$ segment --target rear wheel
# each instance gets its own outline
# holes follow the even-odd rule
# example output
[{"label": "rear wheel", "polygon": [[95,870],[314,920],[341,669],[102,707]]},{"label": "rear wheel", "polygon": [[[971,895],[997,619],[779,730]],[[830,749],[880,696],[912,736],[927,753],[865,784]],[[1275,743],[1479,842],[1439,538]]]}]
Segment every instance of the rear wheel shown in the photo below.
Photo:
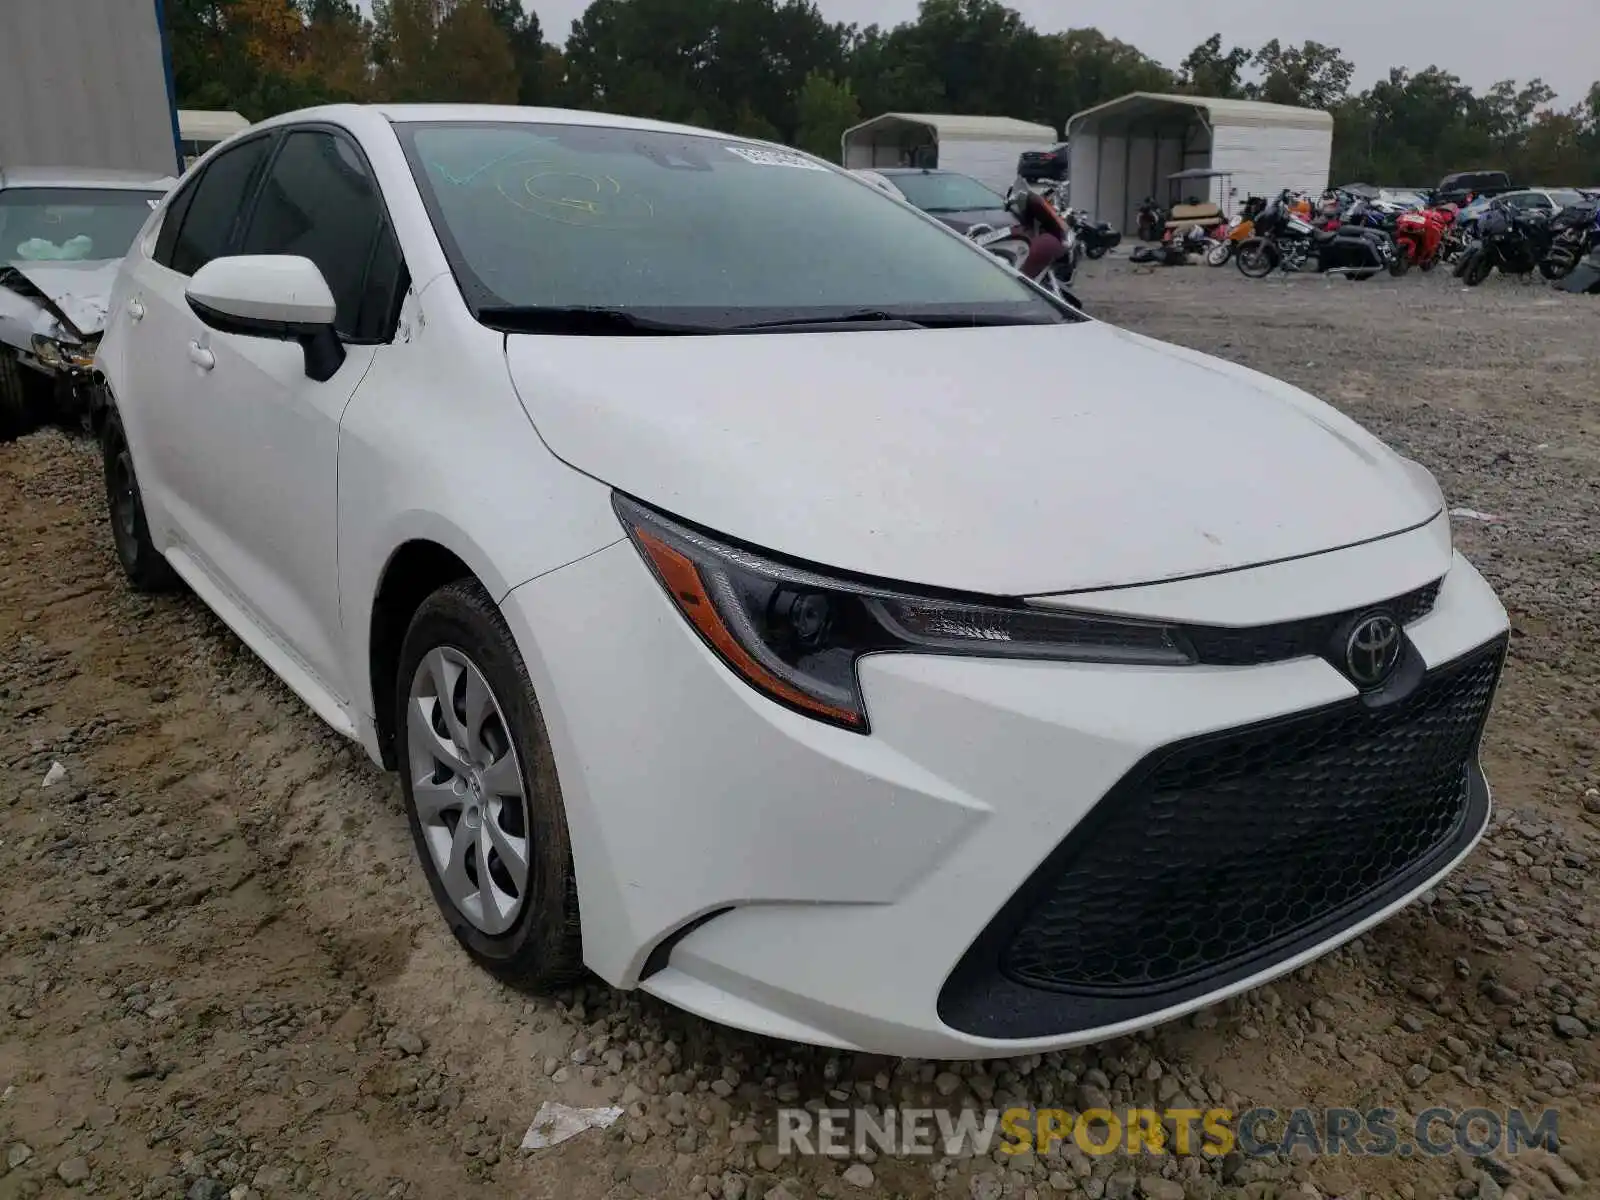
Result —
[{"label": "rear wheel", "polygon": [[106,412],[101,437],[106,497],[115,550],[129,584],[139,592],[171,591],[178,583],[177,576],[151,539],[131,452],[119,415],[113,409]]},{"label": "rear wheel", "polygon": [[1539,264],[1539,271],[1544,278],[1550,281],[1557,281],[1569,275],[1575,268],[1578,261],[1563,254],[1559,254],[1553,257],[1542,260]]},{"label": "rear wheel", "polygon": [[1465,285],[1469,287],[1475,287],[1480,285],[1488,279],[1493,270],[1493,264],[1487,255],[1480,250],[1474,253],[1465,264],[1461,276]]},{"label": "rear wheel", "polygon": [[1404,277],[1409,271],[1413,263],[1410,247],[1404,245],[1396,246],[1394,261],[1390,265],[1390,275],[1396,278]]},{"label": "rear wheel", "polygon": [[423,602],[413,618],[402,647],[395,698],[397,751],[409,824],[433,896],[458,942],[479,964],[509,982],[536,988],[556,987],[582,973],[577,891],[567,823],[551,747],[520,651],[494,602],[474,579],[446,585]]}]

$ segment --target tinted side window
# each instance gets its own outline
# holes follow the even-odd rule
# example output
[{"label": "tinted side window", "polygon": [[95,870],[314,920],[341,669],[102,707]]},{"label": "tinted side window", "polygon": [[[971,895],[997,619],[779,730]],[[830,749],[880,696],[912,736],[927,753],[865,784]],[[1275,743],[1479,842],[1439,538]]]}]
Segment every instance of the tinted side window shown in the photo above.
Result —
[{"label": "tinted side window", "polygon": [[384,221],[380,228],[369,263],[354,335],[358,340],[381,341],[390,337],[397,321],[399,305],[407,285],[407,277],[398,241],[388,222]]},{"label": "tinted side window", "polygon": [[336,303],[336,329],[347,337],[361,337],[360,319],[368,269],[384,215],[374,180],[350,141],[328,131],[303,130],[290,133],[272,164],[239,252],[246,254],[287,254],[304,256],[316,264],[325,277]]},{"label": "tinted side window", "polygon": [[180,197],[178,202],[187,205],[181,221],[174,224],[175,238],[170,248],[170,257],[164,260],[158,243],[157,259],[181,274],[191,275],[212,259],[228,253],[249,196],[256,183],[271,141],[271,137],[258,137],[233,147],[212,161],[190,189],[192,195],[186,202]]}]

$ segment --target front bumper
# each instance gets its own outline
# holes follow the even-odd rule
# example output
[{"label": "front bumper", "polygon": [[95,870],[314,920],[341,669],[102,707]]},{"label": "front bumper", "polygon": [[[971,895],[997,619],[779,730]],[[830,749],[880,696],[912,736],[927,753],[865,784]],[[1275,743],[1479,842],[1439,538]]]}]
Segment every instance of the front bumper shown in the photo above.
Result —
[{"label": "front bumper", "polygon": [[[1390,872],[1310,909],[1306,921],[1249,911],[1244,934],[1228,924],[1249,898],[1226,894],[1222,873],[1176,890],[1159,847],[1164,820],[1177,858],[1209,827],[1199,804],[1220,806],[1233,785],[1129,815],[1161,790],[1138,787],[1154,764],[1196,745],[1239,741],[1240,731],[1359,705],[1357,689],[1323,659],[1304,657],[1257,666],[1154,668],[887,654],[862,660],[861,681],[874,729],[869,737],[822,725],[771,703],[728,673],[674,611],[630,544],[622,543],[514,590],[502,606],[526,660],[553,743],[572,835],[587,964],[613,985],[637,986],[710,1019],[773,1036],[913,1057],[983,1057],[1034,1052],[1113,1037],[1190,1011],[1293,969],[1390,915],[1446,874],[1474,845],[1488,818],[1488,791],[1476,769],[1477,722],[1456,738],[1472,786],[1417,818],[1434,823]],[[1130,614],[1211,620],[1231,602],[1250,624],[1374,602],[1444,575],[1433,609],[1405,631],[1429,674],[1419,694],[1477,650],[1494,659],[1476,675],[1486,709],[1507,617],[1485,581],[1431,529],[1299,563],[1093,598],[1099,611],[1124,602]],[[1233,855],[1234,879],[1267,886],[1286,847],[1268,792],[1256,787],[1235,841],[1262,838],[1261,857]],[[1085,837],[1120,819],[1116,850],[1084,878],[1069,873]],[[1106,956],[1126,940],[1154,944],[1164,930],[1172,969],[1149,966],[1158,953]],[[1384,764],[1363,750],[1353,766],[1367,792],[1383,783]],[[1381,816],[1381,804],[1350,807],[1341,818],[1356,835]],[[1312,828],[1313,866],[1331,852],[1326,828]],[[1325,779],[1315,794],[1329,804],[1345,793]],[[1374,565],[1385,569],[1365,593],[1358,581]],[[1284,755],[1268,735],[1255,753]]]}]

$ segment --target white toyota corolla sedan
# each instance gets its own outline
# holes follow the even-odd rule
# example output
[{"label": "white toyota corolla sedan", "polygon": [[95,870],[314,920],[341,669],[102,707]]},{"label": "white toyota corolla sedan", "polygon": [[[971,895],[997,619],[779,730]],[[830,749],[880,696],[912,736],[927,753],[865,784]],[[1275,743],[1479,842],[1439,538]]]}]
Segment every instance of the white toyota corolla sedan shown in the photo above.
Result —
[{"label": "white toyota corolla sedan", "polygon": [[[107,494],[116,549],[135,588],[185,583],[326,721],[400,774],[419,860],[446,921],[469,955],[505,979],[547,987],[587,970],[723,1023],[806,1042],[916,1056],[994,1057],[1106,1038],[1174,1017],[1301,965],[1393,913],[1462,861],[1489,818],[1478,745],[1506,649],[1507,617],[1485,580],[1456,553],[1436,482],[1329,407],[1273,378],[1086,319],[930,219],[849,174],[789,150],[700,130],[565,110],[398,106],[324,108],[274,118],[212,150],[152,216],[122,269],[101,354]],[[1038,363],[1070,364],[1058,389],[1030,387]]]}]

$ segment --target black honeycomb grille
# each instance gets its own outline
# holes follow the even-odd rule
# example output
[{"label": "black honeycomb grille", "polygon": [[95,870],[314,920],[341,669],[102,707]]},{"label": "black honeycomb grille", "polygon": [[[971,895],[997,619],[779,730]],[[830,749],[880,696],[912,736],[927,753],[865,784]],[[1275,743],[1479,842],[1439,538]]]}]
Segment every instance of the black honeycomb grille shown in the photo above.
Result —
[{"label": "black honeycomb grille", "polygon": [[1001,952],[1000,972],[1020,985],[1058,991],[1129,995],[1165,991],[1262,959],[1340,919],[1377,893],[1425,877],[1448,848],[1466,816],[1468,775],[1502,663],[1504,643],[1499,640],[1459,662],[1434,671],[1404,700],[1377,709],[1353,702],[1183,745],[1149,762],[1106,796],[1018,897],[1026,913]]},{"label": "black honeycomb grille", "polygon": [[1303,620],[1248,628],[1184,627],[1183,632],[1195,650],[1198,661],[1213,665],[1250,666],[1327,653],[1336,633],[1360,613],[1373,609],[1388,609],[1404,627],[1431,613],[1437,600],[1442,580],[1438,580],[1384,603]]}]

